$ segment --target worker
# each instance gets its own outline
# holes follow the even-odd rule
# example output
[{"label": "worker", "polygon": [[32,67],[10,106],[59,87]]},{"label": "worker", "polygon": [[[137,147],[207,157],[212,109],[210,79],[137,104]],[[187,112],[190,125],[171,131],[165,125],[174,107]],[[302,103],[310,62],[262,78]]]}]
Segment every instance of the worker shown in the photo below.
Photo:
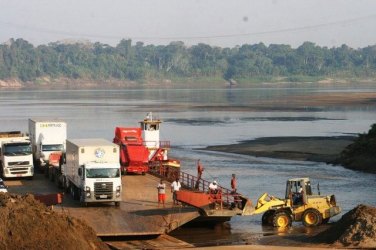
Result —
[{"label": "worker", "polygon": [[237,192],[237,184],[236,175],[234,174],[232,174],[231,182],[232,194],[238,193]]},{"label": "worker", "polygon": [[163,206],[164,209],[165,207],[165,199],[166,195],[165,194],[165,190],[166,186],[164,182],[163,184],[163,179],[161,179],[160,182],[157,187],[158,193],[158,207],[159,207],[161,203]]},{"label": "worker", "polygon": [[293,194],[293,204],[296,205],[303,202],[303,190],[302,186],[299,186],[298,191],[298,192]]},{"label": "worker", "polygon": [[171,185],[171,191],[173,194],[173,204],[175,205],[179,205],[177,198],[177,196],[176,192],[180,190],[181,186],[180,181],[179,183],[179,178],[176,178],[174,182]]},{"label": "worker", "polygon": [[217,181],[214,180],[213,182],[209,184],[209,193],[214,194],[216,194],[218,192],[218,188]]},{"label": "worker", "polygon": [[200,179],[201,179],[203,171],[204,171],[204,167],[202,165],[200,161],[200,159],[198,159],[197,164],[197,171],[198,175],[197,178]]},{"label": "worker", "polygon": [[197,180],[195,185],[195,189],[198,189],[199,188],[199,184],[202,176],[202,174],[204,170],[204,168],[200,162],[200,159],[198,159],[197,164]]}]

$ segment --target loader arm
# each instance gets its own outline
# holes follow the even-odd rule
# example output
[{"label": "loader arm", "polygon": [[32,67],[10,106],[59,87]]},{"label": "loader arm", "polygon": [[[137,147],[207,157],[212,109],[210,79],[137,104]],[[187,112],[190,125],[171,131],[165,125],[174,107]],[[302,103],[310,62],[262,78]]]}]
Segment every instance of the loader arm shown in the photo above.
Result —
[{"label": "loader arm", "polygon": [[252,214],[258,214],[263,213],[268,210],[274,207],[277,207],[285,205],[285,201],[270,195],[267,193],[263,193],[265,194],[261,195],[257,202],[255,209]]}]

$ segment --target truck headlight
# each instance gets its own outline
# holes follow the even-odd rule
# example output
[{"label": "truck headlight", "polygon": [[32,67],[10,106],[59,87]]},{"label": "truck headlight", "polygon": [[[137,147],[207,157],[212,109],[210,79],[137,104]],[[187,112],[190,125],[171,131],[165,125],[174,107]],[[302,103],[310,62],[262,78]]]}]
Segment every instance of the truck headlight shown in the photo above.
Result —
[{"label": "truck headlight", "polygon": [[116,189],[116,191],[120,191],[121,190],[121,186],[117,186]]},{"label": "truck headlight", "polygon": [[91,195],[90,191],[90,187],[86,186],[85,187],[86,196],[88,199]]}]

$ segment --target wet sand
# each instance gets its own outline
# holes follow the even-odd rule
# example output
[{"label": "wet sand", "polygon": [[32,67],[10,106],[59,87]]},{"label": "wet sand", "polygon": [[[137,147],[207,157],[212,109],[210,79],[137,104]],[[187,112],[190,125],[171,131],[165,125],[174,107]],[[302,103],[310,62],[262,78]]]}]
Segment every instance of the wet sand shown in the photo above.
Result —
[{"label": "wet sand", "polygon": [[308,161],[325,162],[329,163],[334,161],[339,155],[345,147],[352,143],[356,137],[354,136],[340,136],[336,137],[266,137],[253,140],[242,141],[237,144],[224,145],[210,146],[204,149],[208,150],[248,155],[259,157],[266,157],[287,159]]}]

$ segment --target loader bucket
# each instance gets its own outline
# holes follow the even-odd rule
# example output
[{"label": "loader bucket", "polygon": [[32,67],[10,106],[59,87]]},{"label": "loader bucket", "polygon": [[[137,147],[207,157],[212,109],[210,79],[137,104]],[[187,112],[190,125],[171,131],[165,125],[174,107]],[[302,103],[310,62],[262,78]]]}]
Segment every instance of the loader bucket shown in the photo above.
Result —
[{"label": "loader bucket", "polygon": [[246,199],[246,201],[242,211],[242,215],[241,213],[242,216],[252,215],[252,213],[253,213],[255,209],[252,204],[252,201],[248,199]]}]

